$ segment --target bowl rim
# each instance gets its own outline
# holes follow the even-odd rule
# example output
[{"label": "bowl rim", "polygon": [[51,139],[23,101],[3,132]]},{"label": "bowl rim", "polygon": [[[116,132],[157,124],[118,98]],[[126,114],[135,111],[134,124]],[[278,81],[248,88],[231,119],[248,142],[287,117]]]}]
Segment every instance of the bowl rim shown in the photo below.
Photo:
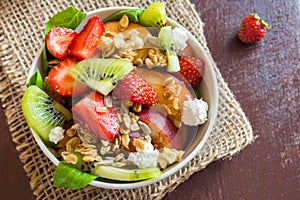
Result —
[{"label": "bowl rim", "polygon": [[[98,187],[109,189],[131,189],[138,188],[150,185],[160,181],[174,174],[184,167],[188,162],[190,162],[203,147],[211,133],[217,116],[218,103],[219,95],[216,74],[214,70],[212,65],[211,60],[207,52],[194,36],[193,34],[192,34],[176,21],[170,18],[166,18],[171,24],[184,30],[189,34],[189,38],[193,40],[192,42],[195,42],[197,46],[201,51],[200,53],[204,58],[206,63],[206,67],[209,67],[212,75],[212,79],[213,87],[211,87],[212,92],[215,98],[212,98],[211,105],[215,105],[210,107],[210,122],[201,140],[189,154],[184,159],[169,170],[163,171],[163,173],[160,177],[153,179],[146,180],[138,182],[128,183],[111,183],[94,180],[88,184]],[[45,155],[57,166],[59,161],[50,151],[38,135],[34,130],[30,128],[35,140]],[[94,15],[100,15],[101,12],[112,11],[117,11],[121,10],[138,8],[139,7],[123,6],[113,6],[111,7],[101,8],[86,12],[86,19]],[[36,71],[38,62],[44,48],[44,45],[41,46],[32,62],[32,63],[28,72],[27,82],[32,74]]]}]

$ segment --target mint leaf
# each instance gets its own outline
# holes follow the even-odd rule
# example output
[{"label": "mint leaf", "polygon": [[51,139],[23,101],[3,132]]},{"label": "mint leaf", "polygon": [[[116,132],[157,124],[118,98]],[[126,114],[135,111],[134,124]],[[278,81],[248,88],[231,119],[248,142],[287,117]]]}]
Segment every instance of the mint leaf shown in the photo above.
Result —
[{"label": "mint leaf", "polygon": [[77,189],[82,188],[86,186],[92,181],[98,177],[98,176],[93,175],[91,174],[85,173],[75,168],[73,168],[62,162],[60,162],[56,168],[55,172],[54,173],[54,186],[57,187],[61,187],[73,189]]},{"label": "mint leaf", "polygon": [[51,18],[47,23],[45,29],[45,35],[54,27],[64,27],[72,29],[76,29],[77,27],[82,21],[86,16],[86,13],[83,12],[71,6],[71,7],[68,8],[58,13]]},{"label": "mint leaf", "polygon": [[44,90],[43,81],[42,75],[41,74],[39,70],[37,69],[36,71],[31,77],[29,81],[26,85],[26,87],[28,87],[32,85],[36,85],[37,86],[41,89]]}]

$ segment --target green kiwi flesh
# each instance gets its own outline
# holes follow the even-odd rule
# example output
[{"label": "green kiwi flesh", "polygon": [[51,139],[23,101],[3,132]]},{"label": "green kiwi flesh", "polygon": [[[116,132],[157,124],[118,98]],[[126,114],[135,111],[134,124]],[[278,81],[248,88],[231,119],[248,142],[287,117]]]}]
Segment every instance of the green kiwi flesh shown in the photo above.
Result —
[{"label": "green kiwi flesh", "polygon": [[180,66],[178,57],[175,51],[175,46],[172,29],[171,26],[166,26],[161,28],[159,33],[158,36],[158,37],[161,42],[161,48],[164,53],[165,51],[165,53],[167,57],[167,63],[168,61],[167,70],[169,72],[176,72],[180,71]]},{"label": "green kiwi flesh", "polygon": [[75,164],[66,164],[72,167],[76,168],[84,172],[93,174],[98,176],[102,178],[117,181],[139,181],[158,177],[162,175],[162,174],[161,170],[157,167],[140,168],[134,169],[129,169],[116,167],[105,165],[99,164],[95,162],[84,162],[82,159],[82,154],[75,152],[71,153],[77,157],[77,163]]},{"label": "green kiwi flesh", "polygon": [[146,27],[161,27],[166,26],[167,22],[166,11],[164,2],[152,2],[144,11],[140,16],[139,19],[139,24],[140,24]]},{"label": "green kiwi flesh", "polygon": [[81,82],[85,84],[91,88],[105,95],[109,94],[115,87],[118,81],[122,79],[126,75],[134,68],[131,62],[124,59],[109,59],[95,58],[91,58],[78,62],[75,67],[73,67],[69,70],[69,74],[76,80]]},{"label": "green kiwi flesh", "polygon": [[49,138],[48,140],[48,135],[52,129],[58,126],[62,127],[65,123],[67,121],[72,119],[72,115],[70,111],[65,108],[59,103],[48,96],[48,94],[35,85],[31,85],[33,86],[28,87],[25,92],[22,98],[22,110],[25,117],[29,126],[36,132],[45,143],[46,145],[50,145]]}]

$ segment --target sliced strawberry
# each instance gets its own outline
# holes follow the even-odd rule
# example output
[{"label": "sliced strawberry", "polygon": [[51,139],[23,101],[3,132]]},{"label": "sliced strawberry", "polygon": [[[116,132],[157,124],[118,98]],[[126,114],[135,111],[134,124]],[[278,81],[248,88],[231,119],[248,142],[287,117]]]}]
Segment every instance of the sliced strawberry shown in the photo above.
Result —
[{"label": "sliced strawberry", "polygon": [[73,106],[72,111],[75,122],[80,124],[83,127],[101,139],[110,141],[114,139],[114,137],[118,134],[120,127],[118,119],[117,114],[113,109],[114,108],[109,108],[105,107],[104,101],[104,97],[102,94],[93,91],[87,96],[82,99],[77,103]]},{"label": "sliced strawberry", "polygon": [[50,54],[56,58],[60,60],[64,60],[68,55],[68,50],[70,45],[72,41],[78,34],[73,30],[66,28],[59,27],[55,27],[51,29],[46,36],[46,46]]},{"label": "sliced strawberry", "polygon": [[82,60],[93,57],[95,55],[97,47],[101,39],[101,37],[104,33],[104,25],[101,20],[98,16],[93,16],[95,17],[90,18],[87,23],[84,27],[82,31],[75,37],[70,46],[69,52],[70,54],[71,55],[79,60]]},{"label": "sliced strawberry", "polygon": [[179,79],[181,74],[181,78],[183,78],[183,81],[189,84],[193,87],[196,87],[201,81],[202,80],[205,68],[205,63],[203,60],[190,56],[183,57],[185,56],[179,58],[180,68],[179,74],[175,74]]},{"label": "sliced strawberry", "polygon": [[121,80],[113,91],[113,97],[120,99],[127,100],[138,103],[152,105],[156,104],[158,100],[158,96],[157,93],[150,84],[149,84],[139,75],[136,72],[132,71],[128,74]]},{"label": "sliced strawberry", "polygon": [[48,76],[48,80],[50,84],[55,91],[62,96],[71,97],[74,95],[76,96],[81,94],[85,92],[88,88],[87,86],[81,83],[75,81],[68,73],[69,68],[70,68],[76,65],[77,61],[72,58],[68,58],[61,62],[49,72]]}]

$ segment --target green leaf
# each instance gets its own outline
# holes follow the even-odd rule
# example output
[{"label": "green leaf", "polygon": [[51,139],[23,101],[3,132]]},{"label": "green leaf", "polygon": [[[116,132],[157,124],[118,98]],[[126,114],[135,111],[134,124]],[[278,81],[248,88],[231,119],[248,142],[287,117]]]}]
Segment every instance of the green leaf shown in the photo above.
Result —
[{"label": "green leaf", "polygon": [[54,186],[57,187],[61,187],[73,189],[77,189],[82,188],[86,186],[92,181],[98,177],[99,176],[96,176],[91,174],[85,173],[75,168],[73,168],[62,162],[60,162],[56,168],[54,175]]},{"label": "green leaf", "polygon": [[137,23],[138,23],[139,19],[139,16],[143,13],[144,9],[140,8],[136,9],[133,9],[123,10],[116,13],[110,16],[103,20],[104,24],[105,23],[109,21],[117,21],[119,20],[126,14],[130,22]]},{"label": "green leaf", "polygon": [[39,70],[37,69],[36,71],[31,77],[29,81],[26,86],[27,87],[32,86],[30,85],[35,85],[39,87],[40,89],[44,90],[43,81],[42,75],[41,74]]},{"label": "green leaf", "polygon": [[71,7],[68,8],[58,13],[51,18],[46,25],[45,31],[45,35],[54,27],[64,27],[72,29],[76,29],[77,27],[82,21],[86,16],[86,13],[83,12],[71,6]]}]

